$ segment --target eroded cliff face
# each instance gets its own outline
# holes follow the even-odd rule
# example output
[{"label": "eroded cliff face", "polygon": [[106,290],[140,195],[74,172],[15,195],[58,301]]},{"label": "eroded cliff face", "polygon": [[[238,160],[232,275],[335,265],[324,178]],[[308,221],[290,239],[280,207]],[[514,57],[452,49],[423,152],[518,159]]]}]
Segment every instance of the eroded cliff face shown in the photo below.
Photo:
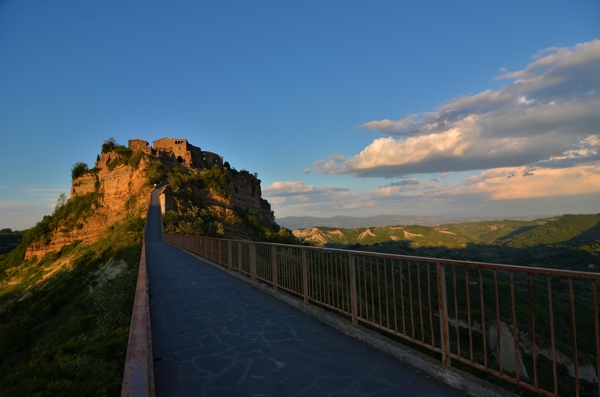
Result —
[{"label": "eroded cliff face", "polygon": [[98,173],[88,173],[73,181],[70,193],[71,198],[89,193],[98,192],[98,203],[92,206],[91,215],[77,221],[77,227],[67,229],[61,224],[53,232],[47,245],[39,242],[29,246],[26,252],[25,260],[35,256],[42,258],[46,253],[60,250],[64,246],[69,245],[77,241],[86,244],[94,242],[114,222],[121,221],[131,212],[140,211],[144,217],[149,204],[151,187],[145,185],[146,181],[145,172],[147,160],[142,158],[137,169],[127,165],[117,165],[114,169],[110,170],[108,164],[118,156],[115,152],[103,153],[96,165]]},{"label": "eroded cliff face", "polygon": [[267,223],[271,224],[275,224],[275,218],[270,205],[264,198],[262,200],[261,181],[254,176],[249,174],[238,172],[230,172],[227,189],[233,195],[233,205],[243,209],[249,213],[257,216]]},{"label": "eroded cliff face", "polygon": [[[254,176],[246,172],[240,172],[233,170],[228,170],[227,183],[222,190],[230,195],[231,199],[223,197],[209,187],[200,188],[192,187],[193,193],[197,203],[202,202],[201,208],[209,211],[225,228],[225,235],[229,237],[252,240],[256,238],[253,232],[246,227],[243,220],[239,215],[239,211],[258,217],[262,222],[268,225],[275,225],[275,219],[269,203],[261,197],[261,181]],[[182,215],[189,211],[190,202],[180,199],[170,191],[170,187],[166,186],[161,196],[166,205],[162,210],[174,210]]]}]

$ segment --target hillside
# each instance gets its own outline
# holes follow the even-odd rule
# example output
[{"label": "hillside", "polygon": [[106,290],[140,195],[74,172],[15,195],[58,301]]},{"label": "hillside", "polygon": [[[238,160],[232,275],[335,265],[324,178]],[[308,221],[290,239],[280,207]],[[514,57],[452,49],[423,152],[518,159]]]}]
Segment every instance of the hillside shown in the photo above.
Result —
[{"label": "hillside", "polygon": [[503,243],[512,247],[528,247],[542,245],[551,245],[562,244],[572,246],[586,245],[593,244],[600,238],[600,213],[593,215],[564,215],[555,220],[533,228],[499,239]]},{"label": "hillside", "polygon": [[294,236],[317,245],[333,244],[350,245],[354,244],[369,245],[391,241],[404,241],[414,246],[464,247],[467,243],[493,243],[501,238],[545,224],[547,220],[542,219],[534,221],[517,221],[511,220],[444,224],[436,226],[410,225],[403,225],[363,228],[351,228],[347,229],[322,227],[315,227],[310,230],[294,230]]},{"label": "hillside", "polygon": [[9,253],[0,256],[0,374],[0,394],[7,396],[45,395],[60,396],[119,395],[141,248],[144,220],[150,187],[145,178],[146,161],[140,155],[136,158],[126,157],[119,146],[120,153],[114,150],[107,150],[100,154],[95,168],[89,169],[85,163],[76,163],[71,171],[73,181],[69,199],[61,195],[53,214],[46,216],[32,228],[23,232],[21,243]]},{"label": "hillside", "polygon": [[214,153],[193,151],[194,156],[176,155],[163,146],[173,140],[163,138],[161,150],[127,148],[110,139],[105,142],[93,168],[84,163],[75,163],[72,169],[72,185],[69,199],[60,195],[54,214],[46,216],[32,228],[22,232],[2,231],[8,244],[20,243],[8,253],[0,255],[0,380],[0,396],[119,396],[120,392],[137,272],[141,251],[144,220],[149,203],[149,194],[155,183],[168,182],[169,209],[164,216],[167,231],[187,234],[290,241],[294,239],[290,231],[275,225],[269,203],[261,198],[260,179],[246,171],[236,171]]},{"label": "hillside", "polygon": [[588,271],[600,268],[600,215],[565,215],[558,217],[526,221],[509,220],[444,224],[436,226],[422,226],[412,225],[350,229],[318,227],[293,231],[294,235],[304,241],[315,245],[368,251],[441,258],[532,266],[538,266]]},{"label": "hillside", "polygon": [[309,230],[294,230],[293,232],[296,237],[319,246],[344,245],[351,245],[355,244],[368,245],[383,243],[389,241],[410,241],[416,245],[425,244],[429,245],[457,247],[464,245],[471,240],[464,236],[433,227],[414,225],[407,225],[405,226],[390,226],[366,228],[342,229],[336,228],[316,227]]}]

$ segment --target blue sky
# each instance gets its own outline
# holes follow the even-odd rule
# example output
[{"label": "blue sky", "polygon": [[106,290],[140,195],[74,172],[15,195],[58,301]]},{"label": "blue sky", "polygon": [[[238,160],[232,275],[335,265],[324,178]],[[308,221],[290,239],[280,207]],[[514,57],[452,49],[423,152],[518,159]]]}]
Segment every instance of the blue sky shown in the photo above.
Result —
[{"label": "blue sky", "polygon": [[236,168],[259,173],[264,195],[272,204],[277,217],[310,215],[314,216],[396,214],[462,216],[512,216],[600,212],[600,111],[600,1],[453,2],[343,1],[85,2],[2,1],[0,10],[0,227],[27,228],[52,211],[58,195],[70,189],[70,166],[80,160],[92,165],[103,141],[112,136],[122,144],[135,137],[151,141],[165,136],[187,138],[192,144],[220,154]]}]

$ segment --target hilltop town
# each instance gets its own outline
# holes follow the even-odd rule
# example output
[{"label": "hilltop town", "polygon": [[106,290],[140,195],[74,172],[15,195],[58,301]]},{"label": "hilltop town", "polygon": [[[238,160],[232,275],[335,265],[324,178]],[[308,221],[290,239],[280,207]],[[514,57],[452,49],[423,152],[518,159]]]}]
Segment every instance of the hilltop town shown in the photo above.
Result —
[{"label": "hilltop town", "polygon": [[190,143],[184,138],[169,138],[165,137],[154,141],[151,147],[148,142],[144,140],[136,138],[128,141],[128,145],[129,149],[153,155],[167,162],[180,164],[194,168],[209,168],[216,165],[223,166],[223,157],[208,151],[202,151],[200,147],[195,146]]}]

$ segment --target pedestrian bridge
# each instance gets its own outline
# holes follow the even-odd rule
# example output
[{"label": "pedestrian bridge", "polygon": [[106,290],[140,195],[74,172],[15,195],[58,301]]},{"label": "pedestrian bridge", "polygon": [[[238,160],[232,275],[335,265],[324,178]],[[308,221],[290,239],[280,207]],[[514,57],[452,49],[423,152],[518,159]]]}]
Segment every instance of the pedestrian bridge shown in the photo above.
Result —
[{"label": "pedestrian bridge", "polygon": [[[519,332],[511,333],[511,329],[520,329],[523,320],[517,318],[516,302],[528,289],[518,282],[524,273],[532,297],[532,278],[538,277],[540,269],[441,260],[328,249],[170,235],[163,235],[158,193],[155,189],[148,214],[122,396],[320,396],[335,395],[380,396],[429,396],[506,395],[510,393],[453,368],[452,361],[466,364],[477,370],[542,394],[559,395],[554,328],[552,324],[553,368],[554,386],[540,385],[536,349],[534,316],[529,319],[533,337],[533,370],[525,368]],[[574,281],[592,281],[595,290],[596,278],[572,272],[553,271],[543,277],[568,277],[570,287]],[[578,365],[574,365],[575,374],[573,387],[579,396]],[[503,285],[505,272],[509,280],[508,302]],[[432,352],[427,356],[404,345]],[[579,362],[575,337],[575,363]],[[598,331],[596,306],[596,340]],[[532,315],[535,301],[531,298]]]}]

